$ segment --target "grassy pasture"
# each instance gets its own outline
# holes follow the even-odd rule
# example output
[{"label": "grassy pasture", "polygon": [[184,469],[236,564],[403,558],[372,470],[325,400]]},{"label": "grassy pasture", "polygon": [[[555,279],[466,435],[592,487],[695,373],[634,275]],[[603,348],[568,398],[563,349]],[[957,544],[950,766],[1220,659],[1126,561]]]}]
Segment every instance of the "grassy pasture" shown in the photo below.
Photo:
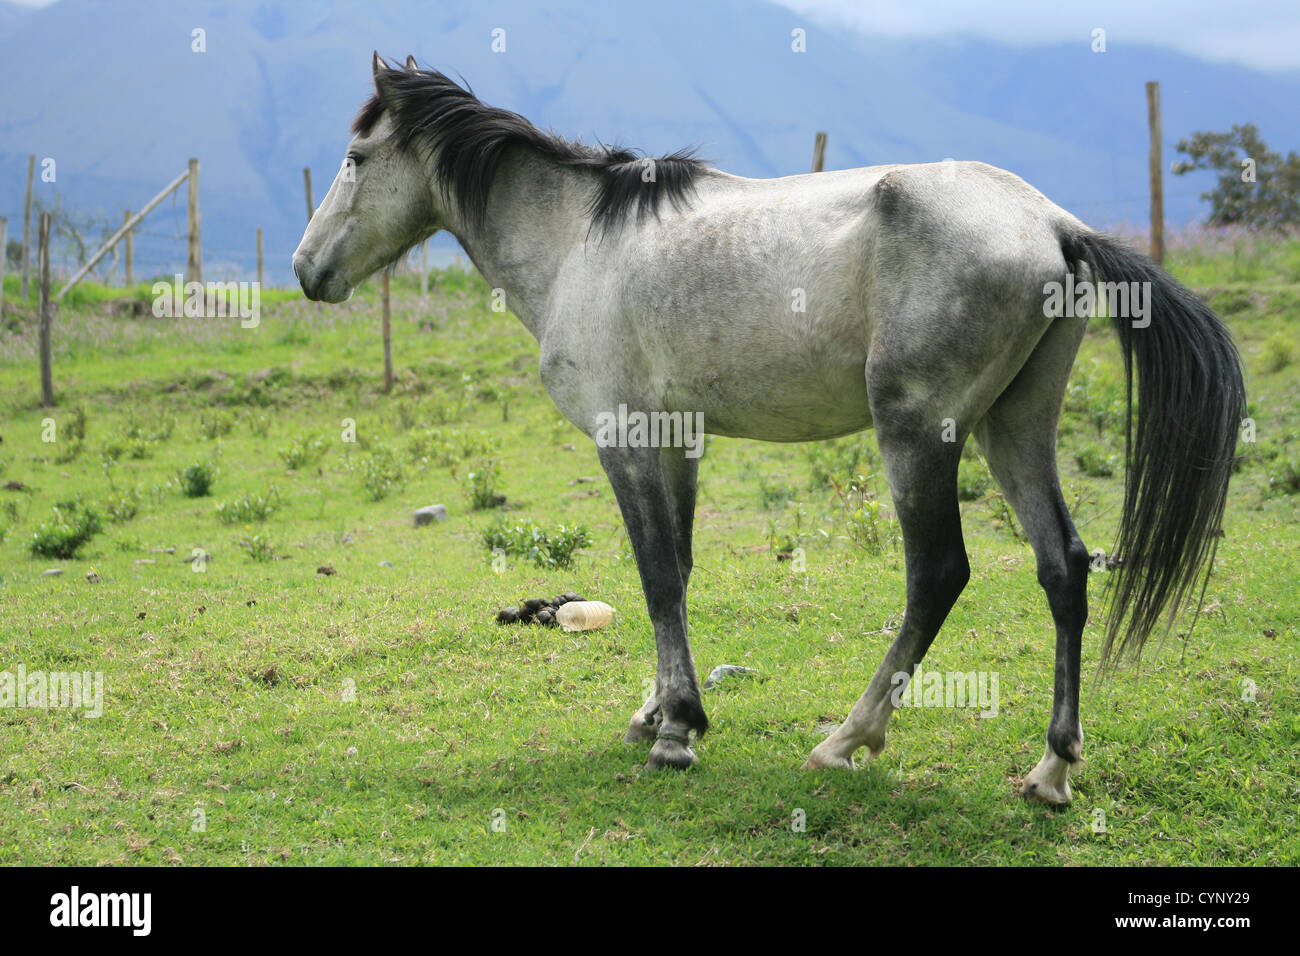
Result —
[{"label": "grassy pasture", "polygon": [[[89,288],[59,313],[55,334],[56,410],[39,409],[32,305],[18,302],[0,326],[0,481],[23,485],[0,493],[0,670],[103,672],[103,716],[52,708],[0,708],[0,863],[369,864],[469,863],[878,864],[1294,864],[1300,861],[1300,653],[1300,534],[1300,362],[1295,352],[1300,313],[1296,247],[1248,253],[1180,249],[1174,264],[1227,318],[1245,355],[1256,435],[1236,479],[1205,612],[1189,638],[1186,625],[1142,666],[1101,683],[1092,674],[1101,637],[1103,572],[1091,576],[1092,617],[1085,635],[1085,761],[1072,780],[1075,804],[1059,811],[1019,801],[1016,782],[1039,758],[1051,700],[1053,633],[1031,558],[972,444],[962,467],[963,515],[973,578],[923,666],[999,675],[998,716],[980,719],[975,709],[909,708],[896,715],[884,755],[853,775],[797,769],[830,722],[841,720],[871,676],[903,609],[902,556],[872,435],[796,447],[712,438],[703,462],[691,604],[693,650],[702,676],[722,662],[758,669],[705,692],[712,727],[689,774],[642,774],[645,749],[620,740],[653,672],[653,639],[621,520],[591,443],[557,415],[536,378],[537,345],[510,315],[491,312],[489,291],[473,272],[441,272],[426,303],[408,278],[394,280],[395,390],[381,395],[377,292],[369,286],[344,306],[317,308],[290,293],[263,296],[262,322],[135,317],[121,299],[149,300],[148,292]],[[1098,322],[1086,338],[1071,382],[1059,456],[1067,496],[1089,548],[1110,546],[1123,484],[1122,375],[1113,334]],[[568,568],[543,568],[517,555],[495,570],[482,533],[500,522],[589,530],[591,543]],[[493,623],[497,608],[573,589],[619,609],[611,628],[582,634]],[[65,541],[66,525],[93,511],[100,527],[72,558],[33,556],[32,540]],[[507,497],[505,509],[472,509],[475,481]],[[414,508],[445,503],[448,521],[414,529]]]}]

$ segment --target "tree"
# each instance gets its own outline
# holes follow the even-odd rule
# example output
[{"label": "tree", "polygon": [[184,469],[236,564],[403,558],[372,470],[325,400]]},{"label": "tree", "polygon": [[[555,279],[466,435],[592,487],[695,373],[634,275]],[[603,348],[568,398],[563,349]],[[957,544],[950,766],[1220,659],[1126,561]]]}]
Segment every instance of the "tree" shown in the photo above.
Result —
[{"label": "tree", "polygon": [[[65,204],[62,196],[55,192],[51,203],[38,196],[34,201],[33,222],[39,223],[41,213],[49,213],[51,218],[51,234],[52,258],[60,258],[79,267],[116,231],[117,225],[101,212],[89,213],[76,213]],[[89,272],[91,276],[98,278],[101,273],[106,276],[113,274],[118,262],[118,250],[115,245],[108,256]],[[61,250],[61,256],[55,256],[52,249],[57,245]],[[37,251],[33,248],[33,262]]]},{"label": "tree", "polygon": [[1196,170],[1213,170],[1219,173],[1216,189],[1200,196],[1212,204],[1207,224],[1214,226],[1237,225],[1270,230],[1281,230],[1300,227],[1300,156],[1293,151],[1285,157],[1268,149],[1254,124],[1234,125],[1230,132],[1198,132],[1178,143],[1176,149],[1190,158],[1174,163],[1172,170],[1177,176]]}]

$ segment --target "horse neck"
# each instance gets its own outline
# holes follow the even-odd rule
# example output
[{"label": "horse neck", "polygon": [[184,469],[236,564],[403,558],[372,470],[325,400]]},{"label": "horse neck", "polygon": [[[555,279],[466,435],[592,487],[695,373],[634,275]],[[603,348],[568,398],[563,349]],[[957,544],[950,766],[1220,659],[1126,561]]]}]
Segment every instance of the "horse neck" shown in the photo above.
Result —
[{"label": "horse neck", "polygon": [[504,158],[494,177],[484,220],[479,226],[461,222],[450,229],[492,289],[503,289],[506,307],[516,314],[533,335],[540,340],[551,291],[563,261],[575,243],[582,241],[588,225],[585,207],[588,195],[580,173],[558,166],[524,150],[514,150]]}]

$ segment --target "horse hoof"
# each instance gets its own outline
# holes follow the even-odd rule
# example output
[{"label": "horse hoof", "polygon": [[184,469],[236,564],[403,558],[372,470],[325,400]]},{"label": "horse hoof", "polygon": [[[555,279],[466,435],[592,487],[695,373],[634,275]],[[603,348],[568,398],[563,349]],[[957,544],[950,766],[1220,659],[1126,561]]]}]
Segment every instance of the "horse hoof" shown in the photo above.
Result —
[{"label": "horse hoof", "polygon": [[1021,796],[1031,802],[1037,802],[1057,806],[1064,806],[1070,804],[1072,800],[1072,794],[1067,780],[1061,787],[1055,787],[1045,783],[1033,781],[1027,779],[1021,790]]},{"label": "horse hoof", "polygon": [[815,749],[800,769],[809,770],[828,769],[847,770],[852,771],[857,769],[852,755],[845,757],[829,755],[819,755]]},{"label": "horse hoof", "polygon": [[1027,800],[1060,806],[1068,805],[1073,800],[1068,778],[1072,764],[1061,758],[1048,747],[1045,752],[1044,756],[1025,778],[1020,795]]},{"label": "horse hoof", "polygon": [[631,744],[648,742],[656,740],[659,726],[658,721],[647,723],[634,719],[623,739],[627,743]]},{"label": "horse hoof", "polygon": [[693,767],[698,761],[694,751],[688,746],[676,741],[658,738],[652,748],[645,768],[651,770],[659,770],[667,768],[684,770]]}]

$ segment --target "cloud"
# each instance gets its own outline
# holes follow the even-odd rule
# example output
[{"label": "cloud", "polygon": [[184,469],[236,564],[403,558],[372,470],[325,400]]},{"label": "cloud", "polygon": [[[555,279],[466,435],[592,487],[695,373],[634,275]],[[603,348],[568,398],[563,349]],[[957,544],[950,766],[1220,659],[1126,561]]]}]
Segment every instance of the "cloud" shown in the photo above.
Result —
[{"label": "cloud", "polygon": [[1014,45],[1075,41],[1088,44],[1093,28],[1104,27],[1110,48],[1126,43],[1169,47],[1209,60],[1234,62],[1264,70],[1300,70],[1300,5],[1248,0],[1226,4],[1219,0],[1154,0],[1142,4],[1126,0],[1097,0],[1074,8],[1042,3],[1038,0],[1002,0],[974,5],[964,0],[875,0],[869,5],[857,0],[778,0],[784,6],[824,23],[846,26],[866,34],[895,37],[967,34]]}]

